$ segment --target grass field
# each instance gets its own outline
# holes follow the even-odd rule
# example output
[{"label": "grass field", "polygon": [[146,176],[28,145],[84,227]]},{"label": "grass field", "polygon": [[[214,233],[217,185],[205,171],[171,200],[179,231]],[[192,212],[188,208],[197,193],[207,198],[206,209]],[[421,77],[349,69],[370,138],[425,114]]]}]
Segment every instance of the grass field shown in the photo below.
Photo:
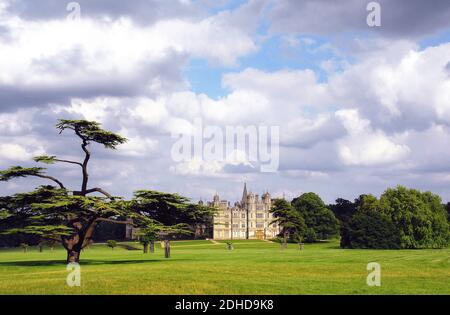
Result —
[{"label": "grass field", "polygon": [[[235,250],[231,251],[226,250],[225,242],[193,241],[172,242],[171,259],[164,259],[163,251],[158,244],[155,254],[143,254],[141,250],[133,250],[122,248],[111,249],[101,244],[95,245],[83,252],[81,259],[81,287],[70,287],[65,284],[68,273],[64,262],[65,254],[64,249],[46,249],[40,254],[36,248],[29,248],[27,253],[23,253],[20,249],[0,250],[0,294],[450,294],[450,249],[434,250],[340,250],[337,241],[325,243],[306,245],[304,251],[299,251],[296,245],[290,244],[288,249],[281,250],[279,244],[260,241],[234,241]],[[366,267],[368,262],[377,262],[381,264],[381,287],[369,287],[366,283],[367,272]],[[132,246],[141,247],[137,243]]]}]

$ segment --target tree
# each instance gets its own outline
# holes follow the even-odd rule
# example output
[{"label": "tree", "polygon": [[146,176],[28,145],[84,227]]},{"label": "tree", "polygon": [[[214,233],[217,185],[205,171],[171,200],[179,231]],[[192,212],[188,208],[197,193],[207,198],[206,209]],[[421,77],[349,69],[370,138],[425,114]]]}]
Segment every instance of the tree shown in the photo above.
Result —
[{"label": "tree", "polygon": [[107,242],[107,246],[111,248],[113,251],[114,249],[117,245],[117,242],[114,240],[108,240]]},{"label": "tree", "polygon": [[154,226],[152,227],[148,227],[144,229],[140,230],[138,234],[140,243],[143,245],[143,253],[148,253],[148,249],[150,244],[150,252],[154,254],[154,244],[158,237],[158,232],[159,228],[158,226]]},{"label": "tree", "polygon": [[445,207],[447,211],[447,218],[450,224],[450,202],[448,202],[445,206]]},{"label": "tree", "polygon": [[26,253],[29,246],[27,243],[21,243],[20,245],[22,248],[24,253]]},{"label": "tree", "polygon": [[341,223],[348,222],[349,220],[356,210],[357,207],[356,202],[352,202],[348,200],[342,198],[338,198],[335,203],[336,204],[329,205],[328,208],[333,212],[335,216]]},{"label": "tree", "polygon": [[42,241],[38,243],[38,248],[39,252],[43,252],[43,247],[44,247],[46,243],[45,241]]},{"label": "tree", "polygon": [[327,208],[321,198],[316,194],[311,192],[309,193],[305,193],[293,200],[292,205],[297,212],[304,218],[307,229],[305,233],[305,241],[312,242],[319,240],[328,239],[339,234],[339,223],[331,210]]},{"label": "tree", "polygon": [[[207,224],[211,224],[212,219],[214,214],[217,210],[215,208],[198,204],[191,204],[188,198],[176,194],[172,194],[149,190],[139,190],[134,193],[134,196],[130,203],[130,208],[135,212],[140,213],[144,212],[150,217],[159,222],[165,226],[171,226],[171,229],[166,229],[170,235],[193,235],[198,225]],[[157,228],[160,233],[161,229]]]},{"label": "tree", "polygon": [[389,218],[386,217],[377,212],[357,212],[349,221],[346,226],[342,231],[341,244],[341,248],[359,248],[382,249],[396,249],[400,248],[400,237],[396,227]]},{"label": "tree", "polygon": [[[41,186],[28,193],[20,193],[12,196],[0,197],[0,232],[4,234],[13,234],[18,233],[35,235],[42,239],[59,241],[67,251],[67,262],[78,262],[83,248],[90,244],[96,227],[101,222],[108,222],[116,224],[129,224],[128,219],[132,219],[134,226],[145,227],[151,225],[163,225],[153,218],[160,215],[151,208],[144,208],[136,209],[131,201],[126,201],[112,195],[100,187],[89,187],[89,171],[88,167],[91,156],[90,146],[98,143],[108,149],[114,149],[128,140],[118,135],[102,129],[99,123],[85,120],[60,120],[56,126],[60,133],[68,130],[73,132],[79,139],[84,157],[81,162],[58,158],[54,156],[39,156],[34,158],[35,161],[47,164],[63,163],[79,167],[81,172],[81,188],[77,190],[71,190],[64,185],[62,181],[45,173],[45,169],[40,167],[25,168],[20,166],[15,166],[0,172],[0,181],[6,181],[20,177],[35,177],[52,181],[56,186]],[[175,209],[182,206],[184,212],[189,209],[188,200],[177,195],[166,194],[157,192],[151,192],[153,199],[149,206],[158,205],[159,209]],[[91,196],[94,192],[98,195]]]},{"label": "tree", "polygon": [[275,219],[271,224],[277,224],[281,227],[280,234],[283,238],[284,245],[286,244],[288,239],[296,241],[302,239],[305,234],[306,228],[305,222],[303,218],[292,206],[289,202],[283,199],[274,199],[272,206],[271,211]]},{"label": "tree", "polygon": [[424,192],[399,186],[394,189],[388,189],[381,195],[380,199],[370,195],[365,195],[360,201],[357,210],[343,231],[341,236],[341,246],[345,248],[389,248],[393,249],[402,248],[439,248],[447,246],[450,238],[446,211],[441,202],[440,197],[429,192]]},{"label": "tree", "polygon": [[394,189],[387,189],[380,198],[379,203],[379,211],[389,217],[398,229],[400,234],[400,248],[439,248],[447,246],[450,238],[449,227],[446,210],[442,205],[441,197],[430,192],[421,192],[417,190],[399,186]]}]

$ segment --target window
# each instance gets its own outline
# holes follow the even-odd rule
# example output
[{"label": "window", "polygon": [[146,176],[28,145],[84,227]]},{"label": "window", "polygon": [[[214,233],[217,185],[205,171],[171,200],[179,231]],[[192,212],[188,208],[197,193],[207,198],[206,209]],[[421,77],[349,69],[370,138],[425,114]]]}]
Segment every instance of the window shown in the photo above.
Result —
[{"label": "window", "polygon": [[232,227],[235,228],[239,228],[239,224],[233,224]]},{"label": "window", "polygon": [[225,228],[229,228],[229,223],[225,223]]},{"label": "window", "polygon": [[241,226],[241,228],[245,228],[245,223],[242,223]]},{"label": "window", "polygon": [[240,216],[243,218],[245,218],[245,213],[244,213]]},{"label": "window", "polygon": [[256,218],[264,218],[264,214],[262,213],[257,213],[256,216]]},{"label": "window", "polygon": [[264,223],[257,222],[256,224],[256,228],[264,228]]}]

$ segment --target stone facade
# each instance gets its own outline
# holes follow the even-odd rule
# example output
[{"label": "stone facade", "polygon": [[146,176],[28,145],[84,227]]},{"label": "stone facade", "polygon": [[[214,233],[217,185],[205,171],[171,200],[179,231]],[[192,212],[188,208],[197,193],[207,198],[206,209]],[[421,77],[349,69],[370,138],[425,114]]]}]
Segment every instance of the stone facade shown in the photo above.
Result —
[{"label": "stone facade", "polygon": [[272,201],[269,193],[265,192],[260,199],[259,195],[247,191],[246,183],[244,187],[242,198],[240,202],[236,202],[233,207],[227,200],[220,200],[218,193],[213,197],[213,201],[208,203],[209,206],[213,206],[218,209],[218,213],[214,216],[213,238],[217,240],[232,239],[270,239],[276,237],[279,233],[279,227],[275,224],[270,224],[274,219],[270,212]]}]

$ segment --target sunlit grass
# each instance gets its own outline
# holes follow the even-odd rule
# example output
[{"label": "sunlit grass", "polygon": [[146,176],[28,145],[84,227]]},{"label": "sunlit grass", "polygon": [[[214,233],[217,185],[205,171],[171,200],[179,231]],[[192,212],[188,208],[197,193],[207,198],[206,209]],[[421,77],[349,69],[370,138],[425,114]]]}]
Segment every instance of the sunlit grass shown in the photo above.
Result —
[{"label": "sunlit grass", "polygon": [[[40,254],[36,248],[29,248],[27,253],[23,253],[21,249],[0,250],[0,294],[450,294],[450,249],[434,250],[341,250],[336,242],[305,245],[305,249],[301,252],[296,244],[292,244],[285,250],[280,249],[279,244],[260,241],[233,241],[235,250],[227,251],[225,241],[216,243],[205,241],[187,241],[185,242],[172,242],[171,259],[165,259],[163,251],[158,243],[154,254],[143,254],[141,250],[128,250],[122,247],[117,247],[113,250],[101,244],[92,246],[82,253],[81,270],[81,287],[70,288],[65,284],[68,273],[64,262],[66,254],[62,248],[46,249]],[[368,262],[377,262],[381,264],[381,287],[369,287],[366,283],[367,272],[366,267]],[[134,247],[141,248],[141,244],[133,243]]]}]

